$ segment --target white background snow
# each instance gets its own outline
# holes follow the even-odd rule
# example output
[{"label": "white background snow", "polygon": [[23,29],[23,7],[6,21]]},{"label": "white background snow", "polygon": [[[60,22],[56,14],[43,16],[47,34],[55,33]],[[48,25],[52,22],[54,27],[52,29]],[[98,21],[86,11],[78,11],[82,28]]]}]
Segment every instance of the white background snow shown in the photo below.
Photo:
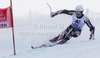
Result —
[{"label": "white background snow", "polygon": [[[99,4],[100,6],[100,0],[13,0],[13,9],[14,23],[15,37],[16,51],[16,55],[13,55],[13,48],[12,33],[12,29],[10,28],[4,29],[0,29],[0,58],[100,58],[100,33],[99,27],[100,29],[100,9]],[[29,47],[32,45],[35,46],[39,46],[43,44],[44,43],[48,42],[49,39],[51,39],[56,36],[69,26],[69,23],[70,25],[72,20],[71,16],[66,15],[62,14],[57,16],[53,18],[50,17],[50,13],[49,8],[46,3],[48,2],[51,5],[52,9],[53,12],[58,10],[65,9],[71,10],[75,8],[78,5],[83,5],[84,9],[84,14],[86,14],[90,19],[90,20],[95,27],[96,28],[95,33],[95,40],[89,40],[90,32],[89,33],[89,28],[85,25],[81,34],[78,38],[73,38],[65,44],[61,45],[59,45],[52,47],[37,49],[33,50]],[[10,4],[10,0],[0,0],[0,8],[4,8],[9,6]],[[87,14],[87,9],[89,10]]]}]

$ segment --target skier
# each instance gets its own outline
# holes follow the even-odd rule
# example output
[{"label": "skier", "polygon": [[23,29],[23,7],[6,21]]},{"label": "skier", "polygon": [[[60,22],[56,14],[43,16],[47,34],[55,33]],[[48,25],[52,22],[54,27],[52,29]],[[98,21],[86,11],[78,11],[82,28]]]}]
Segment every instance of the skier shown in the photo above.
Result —
[{"label": "skier", "polygon": [[56,12],[51,12],[51,17],[54,17],[59,14],[65,14],[73,16],[72,17],[72,23],[68,26],[70,27],[66,27],[68,28],[66,29],[60,34],[56,37],[50,40],[49,41],[53,43],[62,44],[66,43],[69,39],[70,41],[70,38],[75,37],[77,37],[81,34],[82,28],[85,24],[90,28],[90,34],[91,32],[90,36],[89,40],[90,39],[94,38],[94,34],[95,28],[91,23],[89,19],[86,15],[83,14],[84,9],[83,9],[82,5],[77,5],[79,6],[76,6],[75,10],[66,10],[66,9],[64,10],[60,10]]}]

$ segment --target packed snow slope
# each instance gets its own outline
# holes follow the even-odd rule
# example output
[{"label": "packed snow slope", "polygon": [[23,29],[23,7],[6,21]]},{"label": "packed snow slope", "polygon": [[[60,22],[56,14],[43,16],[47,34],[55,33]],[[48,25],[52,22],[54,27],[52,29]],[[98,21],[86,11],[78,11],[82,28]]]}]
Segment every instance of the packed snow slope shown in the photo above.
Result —
[{"label": "packed snow slope", "polygon": [[[51,17],[48,15],[39,15],[39,14],[34,17],[32,16],[31,18],[27,17],[29,18],[19,18],[19,19],[23,19],[24,19],[23,21],[19,20],[16,20],[14,21],[15,25],[15,29],[14,27],[15,32],[15,36],[16,50],[16,55],[13,55],[13,46],[11,30],[10,28],[8,29],[0,29],[0,58],[100,58],[100,33],[99,35],[100,31],[99,29],[100,27],[100,13],[95,13],[90,11],[86,14],[90,19],[92,23],[95,27],[96,28],[95,31],[95,40],[89,40],[90,33],[89,28],[85,25],[83,28],[81,35],[77,38],[71,38],[71,40],[66,43],[62,45],[58,45],[53,47],[43,48],[35,49],[31,49],[30,46],[39,46],[43,44],[48,42],[49,39],[51,39],[56,36],[69,26],[69,23],[70,25],[72,20],[71,16],[63,14],[61,15],[59,15],[53,18],[49,18]],[[17,17],[13,19],[18,19]]]},{"label": "packed snow slope", "polygon": [[[13,55],[13,46],[12,33],[12,29],[10,28],[4,29],[0,29],[0,58],[100,58],[100,33],[100,25],[100,7],[97,6],[100,4],[100,0],[58,0],[38,0],[12,0],[13,4],[13,8],[14,24],[15,37],[16,51],[16,55]],[[58,45],[53,47],[43,48],[35,49],[31,49],[31,46],[33,46],[37,47],[45,43],[48,43],[49,40],[53,38],[59,34],[64,30],[71,24],[72,18],[71,16],[63,14],[57,16],[53,18],[51,18],[49,14],[50,14],[49,8],[46,3],[48,2],[52,8],[52,10],[53,12],[61,9],[74,9],[77,5],[82,4],[84,8],[84,14],[88,16],[91,22],[95,27],[95,39],[93,40],[89,40],[90,33],[89,28],[85,25],[83,28],[81,35],[77,38],[72,38],[66,43],[62,45]],[[0,8],[4,8],[9,6],[7,5],[10,5],[10,1],[8,0],[0,0]],[[89,10],[86,9],[88,8]]]}]

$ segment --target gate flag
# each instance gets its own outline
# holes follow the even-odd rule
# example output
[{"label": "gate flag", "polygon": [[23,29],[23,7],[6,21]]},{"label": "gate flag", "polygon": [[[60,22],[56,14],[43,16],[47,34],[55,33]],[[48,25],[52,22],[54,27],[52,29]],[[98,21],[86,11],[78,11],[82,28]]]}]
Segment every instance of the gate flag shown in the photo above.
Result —
[{"label": "gate flag", "polygon": [[14,29],[13,22],[13,18],[12,5],[12,0],[10,0],[10,6],[6,8],[0,8],[0,28],[12,28],[12,31],[13,43],[14,55],[16,55],[15,44]]},{"label": "gate flag", "polygon": [[0,9],[0,28],[6,28],[13,27],[13,21],[12,17],[11,6],[8,7],[4,9]]}]

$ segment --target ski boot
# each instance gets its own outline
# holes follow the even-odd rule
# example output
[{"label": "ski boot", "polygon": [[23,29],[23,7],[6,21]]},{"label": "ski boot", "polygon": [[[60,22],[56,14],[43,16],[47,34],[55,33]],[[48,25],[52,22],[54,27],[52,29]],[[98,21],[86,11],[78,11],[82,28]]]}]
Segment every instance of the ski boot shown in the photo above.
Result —
[{"label": "ski boot", "polygon": [[56,42],[59,37],[59,36],[56,37],[50,40],[48,40],[52,43]]}]

